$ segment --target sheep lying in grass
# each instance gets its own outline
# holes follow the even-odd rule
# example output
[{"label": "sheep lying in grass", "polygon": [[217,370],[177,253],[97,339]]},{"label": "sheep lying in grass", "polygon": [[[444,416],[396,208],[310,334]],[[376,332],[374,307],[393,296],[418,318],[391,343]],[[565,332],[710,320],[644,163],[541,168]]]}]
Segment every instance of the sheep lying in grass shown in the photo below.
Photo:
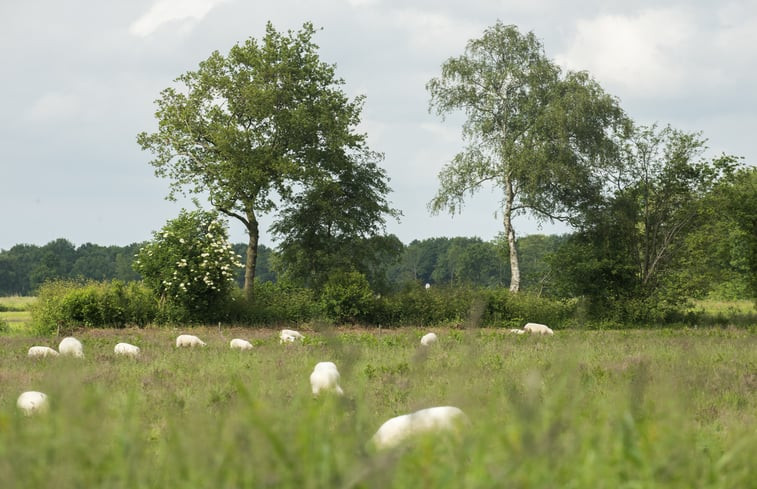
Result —
[{"label": "sheep lying in grass", "polygon": [[116,355],[127,356],[135,358],[139,356],[141,351],[139,347],[126,343],[119,343],[115,346],[114,351]]},{"label": "sheep lying in grass", "polygon": [[424,346],[428,346],[432,344],[437,342],[438,338],[436,334],[432,332],[427,334],[422,337],[420,343]]},{"label": "sheep lying in grass", "polygon": [[28,351],[28,357],[46,357],[50,356],[55,357],[59,355],[58,351],[52,348],[45,346],[31,346]]},{"label": "sheep lying in grass", "polygon": [[550,335],[554,334],[553,330],[545,325],[536,323],[527,323],[523,329],[526,332],[533,334]]},{"label": "sheep lying in grass", "polygon": [[280,343],[292,343],[298,340],[303,340],[305,336],[296,331],[292,330],[285,329],[280,332],[279,336],[280,340]]},{"label": "sheep lying in grass", "polygon": [[58,350],[61,355],[72,356],[79,358],[84,358],[82,344],[76,338],[70,337],[66,337],[60,342]]},{"label": "sheep lying in grass", "polygon": [[25,415],[29,416],[33,414],[46,412],[48,408],[48,404],[47,395],[41,392],[33,391],[26,391],[19,396],[17,402],[17,406]]},{"label": "sheep lying in grass", "polygon": [[230,349],[247,350],[253,350],[253,345],[249,341],[242,339],[232,339],[230,343]]},{"label": "sheep lying in grass", "polygon": [[176,346],[177,348],[181,347],[185,347],[206,346],[206,343],[199,339],[197,336],[191,335],[181,334],[176,339]]},{"label": "sheep lying in grass", "polygon": [[340,375],[335,364],[332,362],[318,362],[310,376],[310,381],[313,395],[318,395],[322,391],[333,392],[339,395],[343,395],[343,390],[339,385]]},{"label": "sheep lying in grass", "polygon": [[442,406],[423,409],[412,413],[391,418],[383,424],[372,437],[371,442],[375,448],[380,450],[392,448],[417,435],[442,431],[453,431],[461,425],[468,423],[467,416],[459,408],[448,406]]},{"label": "sheep lying in grass", "polygon": [[514,329],[509,329],[508,332],[515,334],[524,334],[526,331],[522,329],[512,328]]}]

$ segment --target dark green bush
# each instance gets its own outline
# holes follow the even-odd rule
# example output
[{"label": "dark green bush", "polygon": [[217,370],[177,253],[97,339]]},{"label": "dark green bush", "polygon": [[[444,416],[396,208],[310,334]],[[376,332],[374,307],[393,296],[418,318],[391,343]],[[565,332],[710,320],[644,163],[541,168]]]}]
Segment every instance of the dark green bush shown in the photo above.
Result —
[{"label": "dark green bush", "polygon": [[256,282],[253,303],[245,301],[241,290],[237,290],[233,295],[233,299],[229,307],[229,320],[233,322],[255,325],[267,325],[281,323],[295,324],[312,320],[318,317],[322,313],[316,301],[312,290],[273,282]]},{"label": "dark green bush", "polygon": [[575,317],[576,311],[576,301],[568,301],[545,298],[529,293],[521,293],[515,294],[504,288],[492,289],[483,291],[484,302],[487,306],[484,313],[483,323],[488,326],[501,326],[509,328],[519,328],[529,322],[540,323],[558,327]]},{"label": "dark green bush", "polygon": [[128,325],[144,326],[156,319],[157,309],[151,293],[146,287],[138,283],[125,284],[119,281],[105,282],[83,282],[59,280],[43,283],[38,292],[38,299],[31,308],[33,328],[40,334],[48,334],[60,327],[124,327]]},{"label": "dark green bush", "polygon": [[357,271],[336,273],[329,277],[324,286],[320,299],[321,307],[327,318],[338,324],[344,323],[371,322],[375,299],[365,275]]}]

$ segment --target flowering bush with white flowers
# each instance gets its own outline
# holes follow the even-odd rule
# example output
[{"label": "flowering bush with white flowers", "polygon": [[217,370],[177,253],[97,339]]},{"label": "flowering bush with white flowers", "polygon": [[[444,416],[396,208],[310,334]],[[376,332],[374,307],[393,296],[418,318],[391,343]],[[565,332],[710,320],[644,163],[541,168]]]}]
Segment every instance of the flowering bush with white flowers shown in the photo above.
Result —
[{"label": "flowering bush with white flowers", "polygon": [[168,221],[162,230],[153,234],[154,238],[138,251],[134,265],[135,270],[141,274],[145,282],[159,297],[165,312],[165,319],[171,321],[203,321],[223,319],[217,316],[224,311],[223,304],[230,299],[236,270],[242,260],[233,250],[229,241],[225,222],[221,221],[215,213],[201,210],[191,211],[182,210],[178,218]]}]

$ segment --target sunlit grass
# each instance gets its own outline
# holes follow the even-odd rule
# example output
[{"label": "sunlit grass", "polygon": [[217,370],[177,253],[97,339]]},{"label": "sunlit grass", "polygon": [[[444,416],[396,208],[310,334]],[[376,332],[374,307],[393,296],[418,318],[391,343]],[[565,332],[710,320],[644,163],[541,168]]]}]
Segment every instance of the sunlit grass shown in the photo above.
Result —
[{"label": "sunlit grass", "polygon": [[[692,329],[641,331],[560,331],[550,338],[515,336],[496,330],[436,330],[440,342],[427,350],[417,345],[424,330],[306,332],[306,344],[279,345],[275,331],[205,328],[193,331],[209,343],[207,349],[175,350],[172,339],[182,331],[165,329],[92,331],[78,335],[84,344],[86,359],[27,359],[26,350],[33,344],[56,346],[58,339],[0,337],[0,487],[216,488],[233,487],[321,488],[636,487],[751,487],[757,450],[757,340],[753,329]],[[467,413],[472,423],[460,437],[427,437],[396,452],[374,453],[366,442],[387,418],[434,405],[457,405]],[[333,360],[340,369],[345,398],[312,399],[307,377],[317,361]],[[51,411],[47,416],[25,418],[16,411],[15,399],[22,390],[40,390],[50,395]],[[138,360],[115,358],[111,349],[120,340],[141,346],[144,355]],[[230,351],[228,341],[234,337],[249,338],[256,346],[252,352]]]},{"label": "sunlit grass", "polygon": [[7,311],[28,311],[31,305],[36,301],[36,297],[30,296],[5,296],[0,298],[0,311],[4,310]]}]

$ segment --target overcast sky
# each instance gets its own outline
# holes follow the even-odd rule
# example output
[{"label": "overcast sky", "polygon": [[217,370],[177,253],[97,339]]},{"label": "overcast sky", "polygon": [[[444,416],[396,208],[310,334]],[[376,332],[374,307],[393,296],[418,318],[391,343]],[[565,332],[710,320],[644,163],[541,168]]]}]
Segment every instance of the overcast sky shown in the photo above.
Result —
[{"label": "overcast sky", "polygon": [[[61,237],[80,244],[122,245],[145,240],[191,203],[165,201],[169,183],[154,176],[149,153],[141,152],[135,140],[138,132],[156,130],[154,99],[180,74],[193,69],[215,49],[225,54],[233,45],[250,37],[261,38],[269,19],[279,31],[297,30],[308,20],[321,29],[315,36],[323,62],[334,63],[349,95],[366,94],[361,130],[367,133],[371,149],[385,153],[384,165],[391,180],[393,205],[404,213],[400,223],[389,223],[388,230],[404,242],[438,236],[477,236],[488,241],[503,229],[497,211],[501,194],[487,190],[470,200],[460,215],[429,216],[426,205],[438,188],[437,173],[461,147],[459,117],[443,120],[428,112],[427,80],[438,75],[444,59],[462,54],[466,44],[498,20],[541,38],[547,55],[566,69],[588,70],[638,124],[661,123],[688,131],[702,131],[713,152],[741,155],[752,165],[757,160],[757,4],[754,0],[721,1],[509,0],[426,1],[346,0],[273,1],[229,0],[136,0],[107,2],[96,0],[29,0],[0,2],[0,172],[0,250],[21,243],[41,245]],[[538,228],[534,220],[521,218],[515,222],[518,235],[567,231],[560,226]],[[241,225],[233,220],[229,227],[234,242],[247,240]],[[273,244],[265,231],[271,219],[263,218],[262,243]]]}]

